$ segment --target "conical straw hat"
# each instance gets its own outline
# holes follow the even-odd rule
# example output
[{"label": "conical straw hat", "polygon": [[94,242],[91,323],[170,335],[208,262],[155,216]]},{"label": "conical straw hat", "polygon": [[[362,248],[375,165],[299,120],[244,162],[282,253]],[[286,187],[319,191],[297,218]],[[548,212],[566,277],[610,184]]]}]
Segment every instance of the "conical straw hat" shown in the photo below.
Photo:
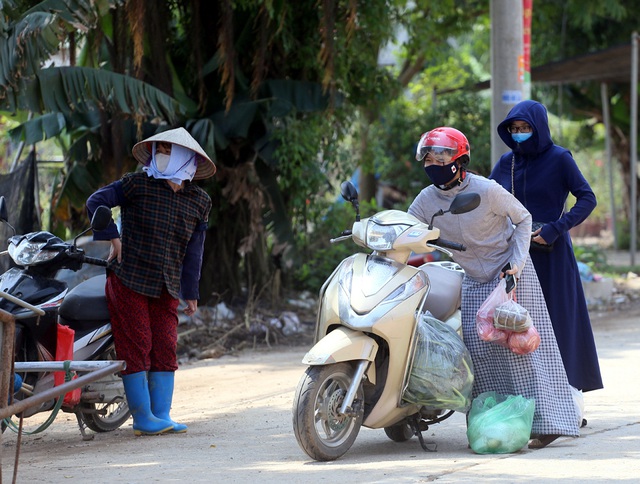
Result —
[{"label": "conical straw hat", "polygon": [[194,180],[204,179],[214,175],[216,171],[216,166],[199,144],[189,133],[186,129],[182,127],[165,131],[148,138],[135,144],[132,150],[133,156],[142,164],[146,166],[150,163],[151,157],[152,142],[166,142],[178,145],[194,151],[200,157],[198,162]]}]

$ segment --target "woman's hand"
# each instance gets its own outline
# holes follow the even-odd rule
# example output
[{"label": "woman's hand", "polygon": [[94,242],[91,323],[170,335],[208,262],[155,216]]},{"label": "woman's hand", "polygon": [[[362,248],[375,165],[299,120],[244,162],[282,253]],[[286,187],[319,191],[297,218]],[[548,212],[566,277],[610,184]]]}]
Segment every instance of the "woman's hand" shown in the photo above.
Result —
[{"label": "woman's hand", "polygon": [[184,313],[189,316],[190,316],[194,315],[197,310],[198,305],[198,301],[196,300],[185,300],[186,305],[188,306],[184,309]]},{"label": "woman's hand", "polygon": [[500,279],[504,278],[505,277],[505,273],[510,275],[514,275],[518,273],[518,267],[516,264],[512,263],[511,264],[511,269],[510,269],[503,271],[500,272]]},{"label": "woman's hand", "polygon": [[111,246],[109,255],[107,260],[110,261],[117,257],[117,263],[121,263],[122,259],[121,251],[122,249],[121,242],[120,238],[114,238],[116,239],[111,239]]},{"label": "woman's hand", "polygon": [[518,272],[518,266],[514,263],[511,262],[506,265],[502,269],[500,273],[499,278],[501,279],[506,277],[506,289],[505,287],[507,293],[511,292],[515,287],[517,283],[516,275]]},{"label": "woman's hand", "polygon": [[538,229],[532,233],[532,241],[540,244],[547,245],[549,244],[539,235],[542,229],[543,228],[540,228]]}]

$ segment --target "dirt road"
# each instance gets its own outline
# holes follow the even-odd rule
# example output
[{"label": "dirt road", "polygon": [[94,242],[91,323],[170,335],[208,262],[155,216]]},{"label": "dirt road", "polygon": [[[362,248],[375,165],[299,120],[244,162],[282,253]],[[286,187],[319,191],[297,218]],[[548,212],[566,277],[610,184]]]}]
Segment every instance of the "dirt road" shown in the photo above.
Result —
[{"label": "dirt road", "polygon": [[[424,452],[415,438],[401,444],[390,441],[381,430],[362,429],[352,449],[338,461],[326,463],[313,462],[300,449],[292,432],[291,407],[295,387],[304,369],[300,361],[307,348],[302,347],[243,352],[239,355],[184,365],[177,373],[173,418],[190,426],[187,434],[134,438],[130,420],[121,430],[97,435],[93,441],[82,441],[73,415],[61,414],[48,430],[35,436],[24,436],[20,451],[17,482],[27,483],[114,482],[118,483],[167,482],[253,483],[414,482],[476,482],[489,479],[493,482],[512,482],[519,480],[578,482],[600,482],[606,480],[635,480],[640,473],[640,391],[636,376],[640,363],[640,310],[626,313],[594,315],[594,325],[606,389],[585,394],[587,426],[579,439],[561,439],[546,449],[503,455],[477,455],[467,448],[464,419],[460,413],[423,433],[426,440],[437,444],[437,452]],[[11,482],[16,451],[16,435],[8,431],[2,437],[2,477],[4,482]],[[36,420],[28,419],[25,426],[35,428]]]}]

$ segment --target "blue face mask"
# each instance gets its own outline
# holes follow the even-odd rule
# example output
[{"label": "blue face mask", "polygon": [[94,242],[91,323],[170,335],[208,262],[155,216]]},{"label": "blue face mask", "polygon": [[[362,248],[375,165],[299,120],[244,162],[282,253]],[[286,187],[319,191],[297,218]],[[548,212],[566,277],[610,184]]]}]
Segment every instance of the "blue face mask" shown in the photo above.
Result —
[{"label": "blue face mask", "polygon": [[512,133],[511,135],[512,139],[518,143],[521,143],[527,140],[531,137],[533,133],[531,132],[529,133]]}]

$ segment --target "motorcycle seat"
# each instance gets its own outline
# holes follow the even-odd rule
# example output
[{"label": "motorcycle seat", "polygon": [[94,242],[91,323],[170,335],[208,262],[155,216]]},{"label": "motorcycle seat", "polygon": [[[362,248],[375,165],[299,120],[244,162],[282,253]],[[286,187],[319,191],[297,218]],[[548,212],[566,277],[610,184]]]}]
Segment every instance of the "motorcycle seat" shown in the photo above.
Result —
[{"label": "motorcycle seat", "polygon": [[76,330],[89,329],[95,326],[95,321],[108,322],[110,318],[105,293],[106,275],[98,275],[80,283],[69,292],[62,303],[59,309],[59,314],[64,323]]},{"label": "motorcycle seat", "polygon": [[425,263],[418,268],[426,273],[430,283],[430,287],[426,299],[425,308],[436,318],[441,321],[446,321],[460,307],[461,301],[461,290],[464,273],[457,265],[453,264]]}]

